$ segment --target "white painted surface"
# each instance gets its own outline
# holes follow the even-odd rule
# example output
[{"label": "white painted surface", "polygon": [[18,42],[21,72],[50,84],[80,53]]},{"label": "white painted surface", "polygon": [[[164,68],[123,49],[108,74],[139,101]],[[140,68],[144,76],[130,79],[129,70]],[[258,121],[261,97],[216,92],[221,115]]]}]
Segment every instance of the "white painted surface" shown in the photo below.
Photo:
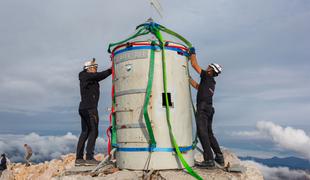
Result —
[{"label": "white painted surface", "polygon": [[[145,98],[145,92],[142,91],[147,87],[149,69],[150,55],[150,50],[136,50],[128,51],[118,54],[114,57],[115,67],[115,93],[120,95],[116,97],[116,108],[117,142],[120,147],[126,147],[130,148],[139,147],[149,147],[148,143],[149,139],[143,115],[143,106]],[[167,90],[171,95],[173,105],[170,109],[170,117],[173,133],[180,147],[187,147],[192,145],[192,120],[188,77],[187,70],[187,57],[180,55],[175,51],[165,50],[167,74]],[[155,61],[153,85],[150,102],[148,108],[155,138],[158,148],[173,148],[170,138],[166,116],[166,109],[162,106],[163,80],[161,51],[160,49],[155,52]],[[125,152],[119,151],[116,156],[118,167],[122,169],[176,169],[183,168],[174,152]],[[192,149],[182,154],[191,167],[194,163]]]}]

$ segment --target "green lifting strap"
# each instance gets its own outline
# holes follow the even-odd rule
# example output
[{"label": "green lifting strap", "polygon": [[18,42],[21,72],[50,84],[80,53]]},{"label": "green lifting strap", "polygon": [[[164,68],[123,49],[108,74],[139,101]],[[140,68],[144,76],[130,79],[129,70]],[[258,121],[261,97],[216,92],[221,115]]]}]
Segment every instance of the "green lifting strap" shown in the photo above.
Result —
[{"label": "green lifting strap", "polygon": [[[194,103],[192,97],[191,89],[191,85],[189,83],[189,90],[191,103],[194,115],[195,120],[196,118],[196,112]],[[192,149],[196,149],[197,144],[198,142],[198,138],[197,131],[196,129],[195,137],[192,144]],[[187,60],[187,72],[189,76],[190,74],[189,69],[189,65]]]},{"label": "green lifting strap", "polygon": [[[156,25],[162,30],[162,31],[167,33],[171,35],[176,37],[185,43],[189,48],[193,46],[192,45],[189,41],[179,34],[159,24]],[[189,88],[191,103],[195,118],[196,118],[196,113],[195,106],[193,102],[191,91],[191,87],[189,83]],[[198,141],[198,139],[197,132],[196,132],[194,141],[193,141],[192,145],[193,149],[195,149],[197,145]],[[188,75],[190,75],[188,63],[187,61],[187,69]]]},{"label": "green lifting strap", "polygon": [[109,44],[108,51],[110,54],[111,52],[111,47],[116,46],[120,44],[122,44],[130,40],[139,36],[145,35],[149,33],[145,28],[142,28],[138,30],[137,33],[136,33],[128,38],[122,41],[121,41],[114,43]]},{"label": "green lifting strap", "polygon": [[179,34],[163,26],[158,24],[158,25],[161,31],[162,29],[162,31],[167,33],[169,34],[176,37],[181,40],[190,48],[192,47],[192,44],[182,36]]},{"label": "green lifting strap", "polygon": [[153,81],[154,73],[154,67],[155,51],[155,47],[153,46],[154,42],[153,40],[152,42],[152,46],[150,54],[149,71],[147,87],[146,91],[145,100],[143,107],[143,111],[144,117],[146,124],[147,129],[149,134],[150,142],[150,146],[152,147],[156,147],[156,142],[154,136],[154,135],[151,124],[150,119],[148,112],[148,106],[152,90]]},{"label": "green lifting strap", "polygon": [[[116,124],[115,112],[112,112],[112,121],[111,136],[111,142],[112,146],[115,146],[117,143]],[[112,99],[112,106],[113,108],[111,109],[115,109],[116,105],[115,89],[114,90],[114,91]],[[113,68],[115,69],[115,63],[112,63],[113,67],[114,66]],[[114,81],[114,79],[112,80]],[[114,82],[112,83],[114,84]]]},{"label": "green lifting strap", "polygon": [[111,142],[112,146],[116,145],[117,143],[116,127],[115,115],[112,115],[112,130],[111,128],[112,132],[111,137]]},{"label": "green lifting strap", "polygon": [[176,151],[177,155],[180,160],[182,164],[188,172],[188,173],[194,177],[199,180],[203,180],[203,178],[196,173],[188,164],[184,158],[180,150],[172,131],[171,121],[170,120],[170,112],[167,90],[167,81],[166,64],[165,53],[164,48],[165,50],[164,43],[164,42],[161,34],[159,30],[156,26],[151,25],[151,30],[157,38],[159,40],[162,51],[162,60],[163,78],[164,90],[166,105],[167,103],[166,110],[166,116],[170,135],[172,143]]},{"label": "green lifting strap", "polygon": [[[135,34],[128,38],[122,41],[121,41],[114,43],[109,44],[108,51],[110,54],[111,52],[111,47],[113,47],[124,43],[130,40],[139,36],[145,35],[149,33],[149,31],[144,27],[142,28],[140,28]],[[117,145],[116,125],[116,123],[115,114],[112,114],[112,127],[111,132],[112,130],[111,139],[112,146],[115,145]],[[147,115],[146,122],[149,134],[149,136],[151,140],[151,145],[152,147],[156,147],[156,143],[153,132],[151,128],[151,124],[150,123],[148,113]],[[112,100],[112,104],[115,108],[115,93],[114,96]]]}]

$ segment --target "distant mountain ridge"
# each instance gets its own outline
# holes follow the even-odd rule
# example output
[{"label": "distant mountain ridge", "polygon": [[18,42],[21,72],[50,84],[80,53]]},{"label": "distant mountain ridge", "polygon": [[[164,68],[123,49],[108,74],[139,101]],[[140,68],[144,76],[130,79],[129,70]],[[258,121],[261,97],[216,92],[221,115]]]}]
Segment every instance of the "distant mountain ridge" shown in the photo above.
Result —
[{"label": "distant mountain ridge", "polygon": [[309,171],[310,169],[310,162],[309,160],[291,156],[291,157],[280,158],[275,156],[275,157],[270,158],[266,159],[254,157],[248,156],[246,157],[237,157],[241,160],[251,160],[265,165],[271,167],[287,167],[291,169],[297,169]]}]

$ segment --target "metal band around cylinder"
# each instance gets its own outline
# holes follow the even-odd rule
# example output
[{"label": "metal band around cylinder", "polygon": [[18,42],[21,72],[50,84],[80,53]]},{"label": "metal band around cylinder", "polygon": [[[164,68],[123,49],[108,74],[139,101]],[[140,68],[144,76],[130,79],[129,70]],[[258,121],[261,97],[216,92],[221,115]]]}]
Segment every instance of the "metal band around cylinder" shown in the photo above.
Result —
[{"label": "metal band around cylinder", "polygon": [[141,123],[137,124],[130,124],[116,125],[116,129],[121,129],[136,128],[146,128],[146,125]]},{"label": "metal band around cylinder", "polygon": [[120,91],[115,93],[115,95],[116,97],[126,95],[135,94],[146,93],[146,89],[130,89],[132,90]]},{"label": "metal band around cylinder", "polygon": [[[174,152],[176,151],[175,148],[169,148],[153,147],[117,147],[117,151],[126,152]],[[185,147],[179,147],[180,152],[186,152],[192,150],[192,146],[189,146]]]},{"label": "metal band around cylinder", "polygon": [[[130,47],[123,49],[119,50],[115,52],[114,53],[115,56],[121,53],[128,51],[136,50],[149,49],[153,49],[157,50],[160,48],[157,46],[138,46],[136,47]],[[185,51],[180,48],[172,47],[165,47],[166,50],[169,50],[179,52],[185,55],[185,56],[189,56],[189,53]],[[119,63],[118,61],[117,63]]]}]

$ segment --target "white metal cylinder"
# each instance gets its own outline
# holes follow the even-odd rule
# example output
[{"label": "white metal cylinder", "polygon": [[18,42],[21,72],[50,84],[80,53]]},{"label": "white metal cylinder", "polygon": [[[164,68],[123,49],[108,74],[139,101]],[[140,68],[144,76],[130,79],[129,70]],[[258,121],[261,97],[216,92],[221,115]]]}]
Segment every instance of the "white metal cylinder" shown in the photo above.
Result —
[{"label": "white metal cylinder", "polygon": [[[152,127],[157,145],[153,152],[149,152],[149,139],[147,130],[143,115],[143,106],[145,98],[148,79],[151,48],[150,42],[134,42],[130,47],[124,46],[119,46],[114,49],[115,78],[114,81],[116,101],[116,105],[115,110],[116,114],[117,154],[116,152],[117,166],[122,169],[131,169],[135,170],[150,169],[179,169],[183,167],[176,154],[171,141],[166,116],[166,110],[163,101],[163,96],[164,90],[163,85],[162,52],[158,46],[155,51],[155,55],[154,76],[151,97],[148,107]],[[187,66],[188,59],[183,53],[185,48],[183,45],[171,43],[165,49],[167,77],[167,91],[169,96],[170,106],[170,116],[173,133],[184,157],[190,166],[194,164],[192,147],[192,115]]]}]

